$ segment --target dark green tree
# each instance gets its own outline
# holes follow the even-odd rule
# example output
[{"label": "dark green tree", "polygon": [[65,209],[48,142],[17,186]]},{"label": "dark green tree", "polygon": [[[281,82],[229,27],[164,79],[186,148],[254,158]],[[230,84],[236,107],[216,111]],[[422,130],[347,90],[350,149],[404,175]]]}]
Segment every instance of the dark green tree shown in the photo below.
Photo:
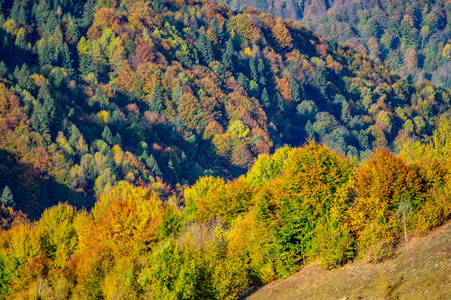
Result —
[{"label": "dark green tree", "polygon": [[73,61],[69,47],[68,47],[67,43],[64,43],[62,46],[60,53],[60,61],[61,65],[65,68],[68,75],[71,79],[75,74],[75,71],[73,67]]},{"label": "dark green tree", "polygon": [[266,88],[264,88],[262,93],[261,96],[261,102],[264,107],[269,108],[271,106],[271,102]]},{"label": "dark green tree", "polygon": [[5,186],[3,190],[2,195],[0,201],[4,206],[15,208],[15,204],[12,192],[11,191],[8,186]]},{"label": "dark green tree", "polygon": [[201,33],[197,41],[197,47],[201,53],[204,61],[207,65],[208,64],[214,60],[214,55],[212,50],[212,46],[210,40],[203,35]]},{"label": "dark green tree", "polygon": [[141,160],[144,161],[144,162],[148,168],[153,174],[155,176],[162,176],[162,173],[159,167],[157,162],[152,154],[148,155],[146,149],[140,157]]},{"label": "dark green tree", "polygon": [[324,66],[318,66],[314,71],[312,79],[313,83],[313,84],[320,92],[324,97],[325,94],[326,84],[327,82],[326,77],[325,70]]},{"label": "dark green tree", "polygon": [[41,44],[38,47],[38,54],[39,64],[42,66],[49,64],[51,64],[54,60],[54,50],[51,43],[46,40],[43,40]]},{"label": "dark green tree", "polygon": [[241,83],[244,89],[247,91],[249,90],[249,80],[243,73],[239,73],[237,80],[237,81]]},{"label": "dark green tree", "polygon": [[217,17],[215,16],[210,23],[210,27],[213,33],[220,39],[219,35],[220,31],[221,28],[220,28]]},{"label": "dark green tree", "polygon": [[109,100],[108,99],[104,94],[100,86],[97,86],[94,97],[93,102],[96,103],[101,107],[99,108],[105,109],[107,108],[109,104]]},{"label": "dark green tree", "polygon": [[38,5],[37,5],[35,11],[34,9],[34,14],[37,25],[37,27],[43,29],[46,23],[46,21],[48,17],[50,9],[46,0],[40,0]]},{"label": "dark green tree", "polygon": [[27,14],[23,5],[21,5],[18,14],[18,22],[21,26],[25,26],[28,25],[28,19]]},{"label": "dark green tree", "polygon": [[40,88],[38,92],[37,99],[39,101],[42,103],[47,100],[51,98],[50,90],[48,89],[48,85],[44,82]]},{"label": "dark green tree", "polygon": [[274,99],[274,103],[276,104],[278,109],[282,112],[285,110],[285,104],[283,99],[279,92],[277,92]]},{"label": "dark green tree", "polygon": [[300,89],[299,91],[299,86],[293,77],[291,77],[290,80],[289,84],[290,86],[292,98],[294,99],[295,103],[299,103],[302,99],[301,98]]},{"label": "dark green tree", "polygon": [[177,82],[177,83],[172,89],[172,95],[171,99],[174,104],[178,104],[179,101],[183,95],[183,91],[181,86],[179,82]]},{"label": "dark green tree", "polygon": [[0,61],[0,77],[4,77],[8,72],[8,69],[4,61]]},{"label": "dark green tree", "polygon": [[251,58],[249,61],[249,66],[251,74],[251,78],[256,82],[259,82],[259,78],[258,65],[257,59],[255,57],[251,57]]},{"label": "dark green tree", "polygon": [[314,141],[315,140],[315,136],[314,132],[313,125],[310,120],[308,120],[305,126],[305,129],[307,136],[309,139]]},{"label": "dark green tree", "polygon": [[21,1],[19,0],[14,0],[13,4],[10,11],[10,18],[16,22],[17,23],[19,23],[19,13],[21,6],[22,8]]},{"label": "dark green tree", "polygon": [[112,134],[111,131],[108,126],[105,126],[103,131],[102,134],[102,139],[111,146],[115,145],[114,144],[114,139]]},{"label": "dark green tree", "polygon": [[159,14],[161,14],[164,8],[164,4],[162,0],[152,0],[151,2],[151,6],[154,11]]},{"label": "dark green tree", "polygon": [[31,92],[32,91],[34,90],[34,85],[30,76],[31,75],[27,65],[24,63],[20,69],[15,69],[19,71],[15,72],[16,78],[20,87],[27,90]]},{"label": "dark green tree", "polygon": [[87,76],[88,74],[96,72],[95,71],[95,67],[92,58],[88,55],[81,55],[79,58],[79,69],[80,75],[82,78]]},{"label": "dark green tree", "polygon": [[49,126],[49,120],[47,116],[46,110],[41,104],[39,101],[34,101],[33,104],[33,112],[30,119],[31,121],[32,128],[36,131],[42,134],[48,134],[50,133]]},{"label": "dark green tree", "polygon": [[258,72],[260,75],[260,83],[262,86],[266,86],[267,83],[265,71],[265,64],[263,59],[261,57],[258,62]]},{"label": "dark green tree", "polygon": [[149,106],[151,111],[156,113],[160,114],[161,112],[164,108],[164,102],[160,87],[159,86],[158,84],[155,84],[153,92],[151,97],[150,100]]},{"label": "dark green tree", "polygon": [[94,14],[96,10],[95,4],[96,6],[96,1],[94,0],[88,0],[85,4],[82,18],[79,23],[80,26],[84,28],[88,28],[91,24],[94,18]]},{"label": "dark green tree", "polygon": [[226,50],[223,55],[222,58],[222,62],[226,69],[232,72],[234,71],[233,54],[234,50],[232,38],[230,38],[227,43]]}]

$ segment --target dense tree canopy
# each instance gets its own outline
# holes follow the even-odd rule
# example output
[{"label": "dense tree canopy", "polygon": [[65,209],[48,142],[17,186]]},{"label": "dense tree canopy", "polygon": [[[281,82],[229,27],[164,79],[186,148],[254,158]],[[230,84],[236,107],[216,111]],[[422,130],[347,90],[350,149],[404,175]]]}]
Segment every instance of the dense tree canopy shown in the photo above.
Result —
[{"label": "dense tree canopy", "polygon": [[[320,260],[325,267],[337,266],[360,254],[376,261],[389,255],[400,238],[432,229],[450,217],[450,182],[449,148],[450,93],[426,81],[412,85],[366,53],[328,41],[294,21],[279,19],[249,7],[236,13],[220,2],[167,0],[161,1],[0,1],[0,238],[0,297],[25,298],[92,298],[233,299],[242,296],[249,288],[288,275],[309,261]],[[419,64],[414,48],[405,57],[412,69]]]}]

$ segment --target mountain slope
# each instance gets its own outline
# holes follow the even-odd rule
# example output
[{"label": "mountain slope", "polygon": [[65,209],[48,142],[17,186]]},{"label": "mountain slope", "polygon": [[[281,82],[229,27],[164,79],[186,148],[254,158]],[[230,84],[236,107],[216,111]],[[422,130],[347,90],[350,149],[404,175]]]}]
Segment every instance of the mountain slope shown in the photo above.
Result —
[{"label": "mountain slope", "polygon": [[448,73],[451,66],[450,52],[451,48],[451,3],[447,1],[370,1],[348,0],[343,1],[305,0],[289,0],[285,1],[277,0],[254,1],[236,0],[220,0],[229,4],[234,8],[239,8],[243,5],[256,7],[264,12],[272,13],[276,16],[300,21],[324,37],[350,45],[359,51],[367,52],[373,59],[379,59],[389,63],[393,69],[414,82],[420,82],[425,79],[431,80],[435,85],[451,88],[451,78]]},{"label": "mountain slope", "polygon": [[246,299],[271,299],[275,300],[290,299],[358,299],[379,299],[385,297],[392,299],[448,299],[451,295],[449,288],[451,264],[451,221],[424,237],[416,237],[401,246],[397,251],[395,257],[379,264],[371,264],[360,260],[347,264],[340,268],[332,270],[326,270],[319,268],[317,264],[306,265],[302,270],[288,278],[276,281],[260,289]]},{"label": "mountain slope", "polygon": [[[398,136],[427,141],[441,114],[449,113],[451,95],[424,82],[420,85],[410,85],[384,65],[348,47],[329,42],[297,23],[278,19],[253,9],[235,13],[223,4],[205,1],[88,1],[84,3],[46,0],[24,1],[1,1],[0,38],[5,42],[0,44],[0,101],[0,148],[20,164],[33,166],[42,178],[33,189],[39,193],[30,198],[21,190],[30,190],[18,176],[0,180],[0,188],[8,185],[16,199],[17,206],[35,220],[46,207],[57,203],[60,193],[68,188],[77,193],[63,193],[71,204],[81,207],[93,207],[96,195],[123,179],[137,185],[157,184],[162,181],[173,186],[193,183],[202,175],[211,174],[233,179],[246,171],[259,154],[267,154],[286,144],[299,147],[308,139],[323,143],[340,153],[354,159],[368,158],[376,147],[395,148],[395,140]],[[42,192],[48,178],[53,183],[47,194]]]}]

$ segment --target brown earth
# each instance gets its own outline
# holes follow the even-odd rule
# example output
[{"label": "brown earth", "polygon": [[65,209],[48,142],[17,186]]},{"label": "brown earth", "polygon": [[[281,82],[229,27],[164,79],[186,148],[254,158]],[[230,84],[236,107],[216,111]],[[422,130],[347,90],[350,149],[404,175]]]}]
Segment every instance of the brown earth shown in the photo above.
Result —
[{"label": "brown earth", "polygon": [[399,247],[395,257],[378,264],[373,264],[358,260],[336,269],[330,270],[322,270],[317,263],[308,265],[295,274],[288,278],[276,281],[261,288],[247,298],[248,300],[265,299],[275,300],[280,299],[451,299],[451,220],[424,237],[416,237]]}]

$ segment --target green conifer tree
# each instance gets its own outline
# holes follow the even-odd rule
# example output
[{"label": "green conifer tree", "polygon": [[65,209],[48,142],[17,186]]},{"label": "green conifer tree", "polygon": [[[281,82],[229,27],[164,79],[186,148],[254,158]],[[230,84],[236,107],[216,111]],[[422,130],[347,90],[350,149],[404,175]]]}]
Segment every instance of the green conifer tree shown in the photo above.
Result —
[{"label": "green conifer tree", "polygon": [[39,64],[42,66],[49,64],[51,64],[54,60],[54,52],[51,43],[46,40],[43,40],[41,44],[38,47],[38,56]]},{"label": "green conifer tree", "polygon": [[151,3],[152,8],[156,13],[161,14],[164,8],[164,2],[163,4],[162,0],[152,0]]},{"label": "green conifer tree", "polygon": [[178,104],[179,101],[183,95],[183,91],[181,86],[179,82],[177,82],[177,83],[172,89],[172,95],[171,99],[174,104]]},{"label": "green conifer tree", "polygon": [[0,77],[4,77],[8,72],[8,69],[4,61],[0,61]]},{"label": "green conifer tree", "polygon": [[39,28],[43,29],[44,27],[49,14],[50,9],[46,0],[40,0],[38,5],[36,7],[35,12],[34,10],[35,19],[37,23],[38,28]]},{"label": "green conifer tree", "polygon": [[301,97],[299,89],[299,85],[298,85],[293,77],[291,77],[290,80],[289,84],[290,86],[292,98],[294,99],[295,103],[299,103],[302,100]]},{"label": "green conifer tree", "polygon": [[151,97],[150,100],[149,107],[150,105],[150,110],[153,112],[160,114],[164,107],[164,102],[163,97],[161,93],[161,90],[158,84],[155,84],[153,92]]},{"label": "green conifer tree", "polygon": [[91,24],[94,18],[94,14],[96,10],[96,1],[94,0],[89,0],[85,3],[84,7],[83,16],[79,24],[80,24],[80,26],[84,28],[88,28]]},{"label": "green conifer tree", "polygon": [[61,50],[60,54],[61,60],[60,58],[61,64],[66,70],[70,78],[71,78],[75,75],[75,71],[73,67],[73,61],[72,59],[70,50],[67,44],[68,43],[64,43]]},{"label": "green conifer tree", "polygon": [[13,4],[10,11],[10,18],[16,22],[17,23],[19,23],[19,12],[21,7],[21,1],[19,0],[14,0]]},{"label": "green conifer tree", "polygon": [[197,47],[201,53],[204,61],[207,65],[208,64],[214,60],[214,57],[210,40],[203,35],[201,33],[197,41]]},{"label": "green conifer tree", "polygon": [[260,85],[265,86],[266,86],[267,83],[265,71],[265,64],[263,59],[261,57],[258,62],[258,66],[257,68],[260,75]]},{"label": "green conifer tree", "polygon": [[17,22],[22,26],[24,26],[28,25],[28,18],[24,7],[21,5],[19,10],[18,13],[18,18]]},{"label": "green conifer tree", "polygon": [[251,73],[251,77],[255,82],[259,82],[258,64],[257,59],[254,57],[252,57],[249,61],[249,66]]},{"label": "green conifer tree", "polygon": [[274,103],[278,104],[277,105],[277,107],[282,113],[285,109],[285,104],[282,97],[279,92],[277,92],[274,99]]},{"label": "green conifer tree", "polygon": [[27,65],[24,63],[20,69],[19,68],[17,74],[15,74],[19,85],[22,88],[27,90],[31,92],[32,91],[34,90],[34,85],[30,76],[31,75]]},{"label": "green conifer tree", "polygon": [[266,86],[263,90],[262,94],[261,95],[261,102],[264,107],[269,108],[271,106],[271,102],[267,91]]},{"label": "green conifer tree", "polygon": [[111,146],[113,146],[114,142],[114,139],[112,135],[111,131],[108,126],[105,126],[103,131],[102,134],[102,139]]},{"label": "green conifer tree", "polygon": [[15,204],[12,192],[11,191],[8,186],[4,186],[6,187],[3,189],[2,195],[0,201],[4,206],[15,208]]},{"label": "green conifer tree", "polygon": [[222,60],[222,62],[226,69],[232,72],[234,71],[233,56],[234,49],[232,40],[231,37],[227,43],[226,50],[223,55]]}]

